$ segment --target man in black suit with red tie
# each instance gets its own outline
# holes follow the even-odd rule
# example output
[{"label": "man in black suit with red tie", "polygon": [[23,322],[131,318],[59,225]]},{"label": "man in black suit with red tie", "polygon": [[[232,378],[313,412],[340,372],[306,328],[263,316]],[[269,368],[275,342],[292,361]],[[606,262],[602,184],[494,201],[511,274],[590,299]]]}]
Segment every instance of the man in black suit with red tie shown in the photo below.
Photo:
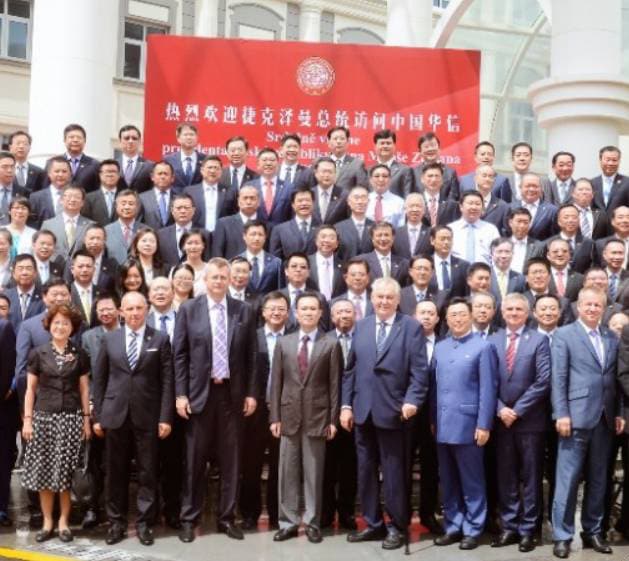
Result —
[{"label": "man in black suit with red tie", "polygon": [[205,275],[207,293],[186,302],[179,308],[173,341],[177,414],[185,419],[185,471],[183,484],[180,540],[187,543],[195,539],[194,529],[202,513],[205,484],[205,472],[212,442],[221,473],[221,489],[216,529],[234,539],[243,539],[243,532],[235,523],[235,510],[237,505],[241,467],[243,418],[255,413],[259,391],[255,357],[257,344],[255,315],[250,305],[227,296],[230,276],[230,264],[223,258],[213,258],[208,263]]},{"label": "man in black suit with red tie", "polygon": [[460,217],[460,210],[458,202],[447,198],[443,190],[444,173],[442,165],[436,162],[423,165],[421,177],[422,179],[423,192],[426,204],[426,208],[424,222],[432,227],[448,224],[456,220]]},{"label": "man in black suit with red tie", "polygon": [[138,475],[137,510],[136,524],[138,537],[142,545],[153,545],[153,535],[151,527],[154,523],[158,508],[157,493],[158,477],[157,473],[158,441],[170,435],[173,419],[173,376],[171,348],[168,336],[146,325],[148,305],[144,296],[137,292],[128,292],[122,299],[121,310],[125,323],[124,327],[107,333],[102,341],[93,372],[94,431],[97,436],[106,438],[106,509],[111,525],[107,533],[106,543],[111,546],[124,538],[127,522],[129,471],[132,450],[134,449]]}]

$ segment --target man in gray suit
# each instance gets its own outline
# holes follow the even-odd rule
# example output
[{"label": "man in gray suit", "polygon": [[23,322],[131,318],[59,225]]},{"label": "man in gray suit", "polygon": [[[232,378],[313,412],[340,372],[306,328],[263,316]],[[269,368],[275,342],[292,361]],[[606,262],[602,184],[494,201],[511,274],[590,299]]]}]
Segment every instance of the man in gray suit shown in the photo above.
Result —
[{"label": "man in gray suit", "polygon": [[136,219],[140,210],[139,196],[136,192],[128,189],[119,192],[116,202],[116,213],[119,219],[105,227],[106,236],[106,244],[108,256],[114,259],[121,265],[126,259],[128,254],[128,250],[137,231],[145,225]]},{"label": "man in gray suit", "polygon": [[273,360],[271,386],[270,430],[275,438],[280,438],[279,479],[279,530],[274,536],[274,541],[283,541],[297,536],[299,527],[300,465],[303,470],[305,507],[304,519],[308,540],[312,543],[322,542],[320,526],[326,441],[336,436],[336,420],[339,414],[339,383],[343,357],[339,343],[318,331],[318,324],[322,314],[322,304],[319,296],[313,292],[304,292],[296,298],[296,315],[300,330],[277,340]]},{"label": "man in gray suit", "polygon": [[558,206],[570,200],[575,185],[575,181],[572,176],[574,171],[575,156],[569,152],[561,151],[554,154],[552,158],[552,168],[555,178],[549,184],[543,185],[544,193],[544,201]]},{"label": "man in gray suit", "polygon": [[598,553],[612,554],[612,549],[604,537],[602,524],[605,508],[606,482],[614,433],[621,434],[624,428],[624,420],[621,416],[621,396],[617,389],[617,364],[618,338],[600,323],[606,304],[606,293],[590,288],[580,290],[578,301],[578,320],[557,330],[552,341],[552,409],[559,437],[555,491],[552,509],[554,556],[567,559],[575,529],[574,521],[578,486],[582,476],[586,482],[581,519],[583,530],[581,537],[584,548],[592,548]]},{"label": "man in gray suit", "polygon": [[64,188],[61,200],[62,208],[62,212],[56,216],[48,219],[43,222],[41,229],[47,230],[53,232],[56,238],[55,255],[62,256],[64,260],[73,255],[76,250],[81,247],[86,229],[93,222],[89,219],[79,214],[84,202],[85,196],[85,192],[82,187],[75,185],[69,185]]}]

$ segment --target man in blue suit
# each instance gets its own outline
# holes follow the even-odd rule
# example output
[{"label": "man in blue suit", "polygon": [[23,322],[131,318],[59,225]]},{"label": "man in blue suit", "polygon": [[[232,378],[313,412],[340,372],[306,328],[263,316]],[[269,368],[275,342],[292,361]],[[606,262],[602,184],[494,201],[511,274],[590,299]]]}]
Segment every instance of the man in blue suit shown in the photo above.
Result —
[{"label": "man in blue suit", "polygon": [[446,317],[451,336],[437,343],[433,355],[433,368],[434,384],[431,390],[431,413],[435,431],[443,504],[445,534],[434,539],[434,544],[441,546],[449,545],[460,541],[459,549],[469,550],[476,548],[487,518],[487,506],[483,447],[488,441],[496,412],[498,375],[497,353],[493,344],[472,333],[472,305],[464,298],[453,298],[448,305]]},{"label": "man in blue suit", "polygon": [[[492,143],[485,141],[481,141],[476,146],[474,152],[474,159],[477,166],[486,165],[493,166],[495,158],[495,149]],[[511,203],[512,197],[512,191],[508,177],[500,174],[496,174],[493,183],[492,194],[508,203]],[[476,189],[476,172],[474,171],[459,177],[460,194],[467,191]]]},{"label": "man in blue suit", "polygon": [[251,267],[251,272],[247,289],[252,293],[259,294],[266,294],[284,287],[285,283],[282,268],[282,261],[278,258],[263,250],[267,237],[267,232],[265,224],[259,220],[253,220],[248,222],[244,226],[244,230],[243,237],[246,248],[240,255],[248,261]]},{"label": "man in blue suit", "polygon": [[618,339],[610,330],[600,324],[606,305],[606,294],[591,287],[580,290],[577,304],[578,320],[557,330],[553,338],[552,349],[552,409],[559,437],[555,491],[552,509],[554,556],[567,559],[575,529],[574,521],[578,486],[582,476],[586,483],[581,516],[583,546],[599,553],[611,554],[612,550],[602,533],[607,476],[614,433],[621,434],[624,428],[624,420],[621,416],[621,393],[617,389],[617,365]]},{"label": "man in blue suit", "polygon": [[185,187],[198,183],[202,180],[201,170],[201,163],[204,158],[204,154],[197,149],[198,143],[198,132],[196,127],[189,123],[183,123],[177,126],[176,131],[177,142],[181,145],[179,150],[167,155],[164,159],[166,162],[170,163],[174,170],[175,176],[172,188],[176,194],[181,193]]},{"label": "man in blue suit", "polygon": [[519,552],[529,552],[535,548],[534,534],[538,517],[541,513],[541,503],[538,492],[541,487],[545,433],[550,405],[550,387],[551,363],[548,337],[526,326],[529,312],[529,301],[521,294],[513,292],[503,298],[501,309],[506,328],[490,336],[489,340],[497,349],[499,365],[499,380],[497,414],[499,419],[495,431],[498,501],[502,532],[491,547],[499,547],[519,543]]},{"label": "man in blue suit", "polygon": [[[429,375],[424,336],[418,322],[410,317],[396,312],[400,299],[400,286],[393,278],[379,278],[374,282],[371,297],[375,313],[357,323],[343,382],[342,393],[341,425],[346,431],[355,426],[355,438],[358,462],[358,485],[363,514],[367,528],[348,534],[348,542],[358,542],[384,539],[382,546],[385,550],[402,547],[409,522],[409,460],[407,423],[425,402],[429,381]],[[385,528],[380,502],[379,481],[379,463],[383,474],[385,508],[392,522]]]}]

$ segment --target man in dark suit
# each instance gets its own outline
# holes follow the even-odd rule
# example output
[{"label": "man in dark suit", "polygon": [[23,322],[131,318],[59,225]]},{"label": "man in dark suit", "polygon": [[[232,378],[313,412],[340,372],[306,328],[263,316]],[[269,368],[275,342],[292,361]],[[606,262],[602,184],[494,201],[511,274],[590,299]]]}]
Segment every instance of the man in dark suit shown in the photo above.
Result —
[{"label": "man in dark suit", "polygon": [[[493,144],[488,141],[481,141],[475,146],[474,157],[477,166],[484,165],[488,165],[493,167],[495,159],[495,148]],[[494,178],[492,192],[494,195],[508,203],[512,203],[512,191],[511,186],[507,177],[498,173]],[[461,195],[465,190],[475,190],[475,172],[471,172],[460,177],[459,182]]]},{"label": "man in dark suit", "polygon": [[395,239],[392,251],[395,255],[408,259],[415,255],[422,254],[429,254],[433,251],[430,242],[430,226],[426,225],[423,221],[425,214],[425,201],[423,195],[419,193],[412,193],[405,199],[405,212],[406,218],[405,225],[396,229],[395,235]]},{"label": "man in dark suit", "polygon": [[217,222],[212,238],[212,246],[211,253],[212,257],[222,257],[229,259],[242,253],[245,249],[245,245],[243,237],[245,223],[251,220],[256,220],[260,218],[259,208],[260,204],[260,197],[258,189],[252,185],[244,185],[238,193],[238,213],[220,218]]},{"label": "man in dark suit", "polygon": [[579,229],[579,216],[580,212],[575,205],[571,203],[567,203],[558,208],[557,221],[559,228],[559,234],[548,239],[547,244],[556,239],[561,239],[567,242],[570,247],[570,268],[575,271],[582,274],[591,267],[593,261],[594,249],[594,243],[591,237],[587,237],[583,236]]},{"label": "man in dark suit", "polygon": [[173,343],[175,368],[176,406],[178,415],[185,419],[186,467],[183,484],[180,539],[186,543],[194,540],[194,527],[201,515],[205,485],[205,470],[210,451],[211,438],[221,473],[221,489],[217,528],[233,539],[243,539],[242,531],[235,523],[235,511],[238,495],[242,448],[242,420],[255,412],[259,391],[255,365],[256,342],[256,319],[250,305],[227,297],[230,270],[229,263],[221,258],[212,258],[208,264],[205,277],[208,293],[186,302],[179,308]]},{"label": "man in dark suit", "polygon": [[492,242],[490,247],[492,258],[491,278],[490,289],[498,304],[508,294],[514,292],[518,292],[522,293],[525,289],[526,282],[524,276],[511,268],[511,264],[513,256],[513,242],[508,238],[498,238]]},{"label": "man in dark suit", "polygon": [[253,292],[248,288],[252,270],[252,266],[248,260],[242,256],[236,256],[229,261],[230,267],[230,280],[228,294],[233,299],[248,303],[251,307],[253,311],[253,315],[258,319],[261,315],[259,313],[263,295]]},{"label": "man in dark suit", "polygon": [[420,155],[422,158],[422,163],[413,168],[415,184],[419,192],[423,192],[425,188],[423,181],[423,168],[429,164],[436,163],[442,167],[443,173],[443,182],[441,192],[443,199],[450,199],[457,202],[459,198],[459,183],[457,173],[452,167],[445,165],[441,159],[440,154],[440,141],[436,134],[429,132],[418,138],[418,147]]},{"label": "man in dark suit", "polygon": [[10,302],[10,308],[9,319],[16,333],[18,333],[21,323],[25,320],[38,314],[44,310],[44,304],[41,298],[40,292],[35,283],[36,279],[37,271],[35,259],[29,254],[20,254],[16,256],[13,264],[12,273],[15,286],[4,291]]},{"label": "man in dark suit", "polygon": [[48,181],[46,187],[39,191],[32,193],[30,197],[31,207],[31,211],[30,226],[39,229],[44,221],[62,212],[62,205],[61,200],[63,192],[66,186],[70,184],[71,176],[71,167],[69,162],[62,156],[56,156],[47,161],[46,168]]},{"label": "man in dark suit", "polygon": [[[629,398],[629,327],[625,326],[622,331],[618,353],[618,369],[619,391],[625,401]],[[623,479],[623,496],[621,514],[614,527],[626,538],[629,534],[629,477],[625,476]],[[627,433],[628,429],[629,412],[625,406],[624,413],[625,425],[624,432],[619,438],[622,449],[623,474],[629,474],[629,456],[627,448],[629,446]],[[608,497],[611,491],[608,487]]]},{"label": "man in dark suit", "polygon": [[384,164],[390,169],[390,176],[389,189],[392,193],[404,198],[410,193],[417,191],[414,179],[413,170],[405,164],[396,160],[396,133],[389,129],[384,129],[374,133],[373,138],[376,160],[375,164]]},{"label": "man in dark suit", "polygon": [[261,476],[265,457],[265,451],[268,447],[268,474],[266,492],[266,506],[269,518],[269,528],[278,529],[278,483],[279,439],[274,438],[269,431],[269,416],[271,396],[271,373],[275,346],[277,342],[286,332],[290,302],[284,294],[274,291],[265,295],[262,301],[262,315],[264,319],[264,325],[257,329],[257,342],[256,367],[258,394],[256,411],[244,420],[243,439],[247,444],[243,449],[241,492],[239,506],[243,519],[242,528],[248,530],[256,528],[262,509]]},{"label": "man in dark suit", "polygon": [[319,544],[322,540],[320,524],[326,445],[326,441],[334,438],[337,430],[336,423],[339,412],[339,389],[342,365],[342,354],[339,343],[317,330],[322,314],[322,303],[318,293],[305,291],[296,298],[296,316],[299,328],[294,332],[281,338],[275,345],[271,382],[271,396],[269,422],[272,435],[280,440],[279,475],[279,530],[274,536],[274,541],[283,541],[297,536],[300,521],[299,504],[301,485],[301,471],[303,471],[303,491],[305,510],[303,515],[308,541]]},{"label": "man in dark suit", "polygon": [[370,271],[368,262],[362,258],[354,257],[345,262],[343,266],[343,274],[345,282],[348,288],[347,292],[340,295],[339,298],[349,300],[353,303],[355,311],[355,319],[358,321],[373,313],[373,306],[370,299],[370,293],[369,289],[370,285]]},{"label": "man in dark suit", "polygon": [[139,195],[134,191],[129,189],[119,192],[116,201],[116,212],[118,219],[105,227],[106,239],[106,245],[108,256],[116,260],[117,263],[122,264],[127,258],[131,243],[137,231],[145,225],[139,221],[138,217],[140,210]]},{"label": "man in dark suit", "polygon": [[121,154],[117,159],[121,172],[118,186],[119,190],[131,189],[139,193],[149,190],[152,186],[151,173],[154,163],[150,160],[146,159],[140,154],[141,140],[141,132],[138,127],[129,124],[121,127],[118,135]]},{"label": "man in dark suit", "polygon": [[431,228],[431,244],[434,250],[434,271],[431,285],[436,286],[444,301],[448,300],[452,297],[466,295],[467,277],[467,270],[470,264],[466,261],[452,255],[453,236],[450,227],[443,225]]},{"label": "man in dark suit", "polygon": [[552,342],[552,408],[559,439],[557,459],[557,477],[552,512],[554,555],[560,558],[568,558],[575,529],[574,522],[578,486],[582,476],[586,482],[582,521],[583,531],[581,536],[584,548],[591,548],[598,553],[610,554],[612,550],[602,533],[607,473],[611,455],[611,448],[614,434],[621,434],[624,428],[624,420],[621,416],[622,399],[617,390],[617,366],[618,338],[600,323],[605,304],[605,295],[594,289],[583,289],[578,296],[578,321],[558,329]]},{"label": "man in dark suit", "polygon": [[528,173],[523,177],[521,187],[522,200],[512,203],[511,208],[513,209],[523,207],[527,209],[531,213],[532,219],[528,235],[533,238],[540,241],[545,240],[556,233],[556,220],[557,208],[552,204],[542,200],[542,195],[540,178],[536,174]]},{"label": "man in dark suit", "polygon": [[237,203],[238,191],[229,185],[224,184],[220,180],[222,165],[220,157],[213,155],[205,157],[201,165],[202,182],[185,188],[184,193],[190,195],[194,201],[196,209],[193,219],[194,227],[203,228],[210,232],[214,231],[219,218],[235,214],[238,210]]},{"label": "man in dark suit", "polygon": [[424,254],[418,254],[410,259],[409,268],[409,275],[413,283],[402,289],[400,297],[400,311],[405,314],[410,316],[415,317],[416,307],[419,302],[429,299],[436,303],[438,309],[441,309],[443,303],[443,296],[438,291],[434,283],[431,283],[434,271],[432,258]]},{"label": "man in dark suit", "polygon": [[600,209],[610,213],[616,208],[620,206],[629,206],[629,178],[619,173],[618,173],[621,157],[620,149],[614,146],[605,146],[599,150],[599,161],[602,174],[592,179],[591,181],[594,191],[594,204]]},{"label": "man in dark suit", "polygon": [[153,545],[153,535],[151,527],[154,523],[157,511],[157,459],[159,439],[165,439],[170,435],[173,419],[173,366],[170,342],[168,336],[146,325],[148,305],[144,296],[136,292],[129,292],[122,298],[121,313],[125,322],[125,327],[106,334],[100,348],[93,373],[94,433],[101,438],[106,437],[106,509],[110,525],[105,542],[111,546],[124,538],[127,521],[130,452],[134,449],[138,474],[137,513],[136,522],[138,538],[143,545]]},{"label": "man in dark suit", "polygon": [[623,206],[615,208],[611,214],[611,225],[613,233],[606,237],[596,240],[595,245],[595,255],[594,260],[596,264],[604,265],[603,252],[608,241],[613,240],[617,240],[622,241],[625,246],[625,250],[623,262],[623,266],[626,266],[628,262],[629,240],[629,207]]},{"label": "man in dark suit", "polygon": [[[424,338],[420,325],[412,318],[396,312],[400,297],[400,286],[393,278],[383,278],[374,281],[371,298],[376,313],[357,323],[350,354],[342,385],[341,426],[348,431],[354,427],[358,464],[359,490],[363,514],[367,528],[348,534],[348,541],[355,542],[384,539],[383,546],[386,550],[402,547],[409,522],[409,469],[407,423],[417,413],[424,403],[428,392],[429,374]],[[381,511],[378,478],[379,463],[383,473],[385,506],[390,518],[390,525],[385,527]]]},{"label": "man in dark suit", "polygon": [[16,165],[15,176],[13,183],[14,187],[18,187],[25,190],[29,194],[39,190],[43,188],[46,177],[45,170],[27,161],[31,149],[32,139],[28,133],[22,130],[18,130],[9,135],[8,146],[10,153],[14,156]]},{"label": "man in dark suit", "polygon": [[275,256],[283,260],[289,255],[295,252],[313,253],[316,249],[315,240],[315,228],[319,223],[313,214],[314,206],[314,193],[308,188],[304,187],[292,192],[290,198],[295,217],[273,227],[270,238],[269,250]]},{"label": "man in dark suit", "polygon": [[282,268],[282,261],[264,250],[265,243],[267,238],[267,232],[265,224],[258,220],[248,221],[244,226],[243,237],[246,248],[240,256],[246,258],[251,267],[251,272],[247,289],[253,293],[263,295],[269,292],[278,290],[284,286],[284,280]]},{"label": "man in dark suit", "polygon": [[10,322],[5,319],[0,319],[0,348],[2,348],[2,361],[0,361],[0,488],[0,526],[5,527],[11,526],[12,522],[8,514],[11,475],[16,453],[15,439],[18,422],[18,412],[17,401],[11,393],[11,389],[14,376],[16,360],[16,339],[15,332]]},{"label": "man in dark suit", "polygon": [[549,287],[550,291],[558,294],[558,296],[567,298],[571,302],[576,300],[579,292],[583,285],[583,274],[571,270],[569,265],[571,256],[570,242],[559,237],[548,242],[546,256],[551,266],[551,275]]},{"label": "man in dark suit", "polygon": [[315,253],[309,256],[310,270],[310,281],[313,287],[325,297],[328,302],[337,297],[347,289],[343,278],[342,263],[337,255],[338,243],[338,236],[334,226],[324,224],[317,228],[315,242],[317,250]]},{"label": "man in dark suit", "polygon": [[285,133],[280,141],[280,148],[279,153],[282,160],[279,172],[279,176],[285,184],[295,186],[307,184],[304,180],[311,172],[310,168],[299,163],[299,159],[301,147],[301,139],[298,134]]},{"label": "man in dark suit", "polygon": [[335,184],[336,176],[336,168],[334,160],[329,157],[322,157],[317,160],[313,167],[316,184],[313,188],[315,196],[315,202],[313,214],[319,222],[326,224],[335,224],[348,218],[349,210],[347,203],[347,198],[348,192],[344,190],[339,186]]},{"label": "man in dark suit", "polygon": [[424,220],[427,225],[434,227],[437,225],[445,225],[457,220],[460,216],[460,208],[457,201],[447,197],[444,191],[444,169],[441,164],[434,162],[425,164],[422,169],[421,179],[426,210]]},{"label": "man in dark suit", "polygon": [[[115,287],[118,268],[118,262],[114,259],[107,256],[106,251],[106,235],[105,228],[97,224],[93,224],[86,228],[83,247],[93,256],[95,267],[93,282],[100,292],[113,292]],[[66,267],[66,272],[63,276],[69,281],[71,277],[68,263]]]},{"label": "man in dark suit", "polygon": [[542,485],[542,474],[545,431],[550,410],[550,386],[551,364],[548,338],[525,325],[529,315],[529,304],[525,297],[517,293],[510,293],[502,299],[501,311],[506,328],[490,336],[488,340],[494,344],[498,355],[499,378],[497,411],[499,420],[495,427],[496,465],[498,488],[498,503],[502,532],[491,545],[498,548],[519,542],[519,552],[529,552],[535,548],[534,535],[538,518],[542,513],[539,491]]},{"label": "man in dark suit", "polygon": [[531,224],[531,214],[529,210],[522,207],[511,209],[507,217],[507,223],[508,227],[506,231],[511,233],[511,240],[513,244],[513,257],[511,265],[512,269],[519,273],[523,273],[528,260],[534,257],[543,257],[545,254],[545,243],[529,237],[529,233]]},{"label": "man in dark suit", "polygon": [[21,196],[28,197],[28,192],[24,189],[14,184],[15,174],[15,157],[9,152],[0,152],[0,225],[8,224],[11,220],[9,213],[12,201],[17,196]]},{"label": "man in dark suit", "polygon": [[549,288],[552,278],[551,265],[545,257],[534,257],[529,260],[523,273],[526,279],[528,289],[523,292],[524,296],[528,299],[530,309],[533,310],[537,299],[540,295],[551,294],[556,295],[560,303],[561,315],[559,325],[565,325],[575,320],[573,315],[570,301],[567,298],[559,296]]},{"label": "man in dark suit", "polygon": [[95,308],[96,300],[99,295],[98,287],[93,283],[95,268],[93,255],[88,252],[87,249],[82,249],[73,254],[71,270],[73,281],[71,285],[71,303],[81,314],[84,322],[87,327],[94,327],[97,321],[96,306]]},{"label": "man in dark suit", "polygon": [[99,165],[99,172],[100,188],[86,195],[84,203],[80,213],[103,227],[113,222],[117,217],[115,207],[115,200],[118,193],[118,187],[120,179],[120,167],[118,161],[111,159],[105,159]]},{"label": "man in dark suit", "polygon": [[99,187],[98,166],[98,160],[85,154],[84,151],[86,143],[86,130],[79,124],[73,123],[66,126],[63,133],[64,143],[67,151],[61,157],[66,159],[70,166],[72,183],[79,185],[87,192],[95,191]]},{"label": "man in dark suit", "polygon": [[593,206],[594,194],[593,188],[591,182],[586,179],[580,179],[576,181],[572,194],[571,202],[577,209],[579,213],[579,224],[580,234],[585,238],[590,238],[594,240],[600,239],[608,235],[611,231],[611,227],[608,216],[606,211]]},{"label": "man in dark suit", "polygon": [[501,234],[504,230],[506,220],[510,207],[506,202],[492,193],[492,186],[496,174],[493,168],[488,165],[481,165],[476,169],[475,176],[476,189],[480,192],[483,197],[483,213],[480,218],[487,222],[494,224]]},{"label": "man in dark suit", "polygon": [[174,169],[171,164],[165,161],[160,161],[155,163],[151,174],[152,188],[140,194],[139,199],[141,208],[139,216],[141,221],[146,225],[156,231],[162,228],[172,225],[174,221],[170,211],[171,206],[171,202],[175,193],[173,190],[174,174]]},{"label": "man in dark suit", "polygon": [[544,187],[544,200],[549,203],[558,206],[570,200],[575,184],[573,177],[575,158],[571,152],[561,151],[554,154],[552,158],[552,168],[555,178],[552,182]]},{"label": "man in dark suit", "polygon": [[351,213],[349,218],[340,222],[335,225],[336,230],[339,237],[339,257],[342,261],[346,261],[360,254],[367,253],[373,250],[373,246],[370,235],[370,228],[373,224],[373,221],[367,218],[366,213],[369,200],[368,196],[369,192],[366,186],[356,185],[349,192],[347,200]]},{"label": "man in dark suit", "polygon": [[258,177],[258,173],[246,166],[246,160],[248,155],[249,145],[247,140],[241,136],[235,136],[228,139],[225,144],[226,154],[229,162],[229,166],[223,168],[220,178],[220,182],[230,187],[237,192],[243,186]]},{"label": "man in dark suit", "polygon": [[451,336],[437,343],[433,356],[433,375],[434,389],[431,394],[431,422],[435,427],[441,488],[443,495],[445,534],[434,539],[435,545],[444,546],[460,542],[459,548],[465,550],[475,549],[485,524],[487,512],[483,447],[487,444],[496,414],[498,371],[496,350],[493,344],[472,333],[472,312],[470,303],[457,297],[449,302],[446,317]]},{"label": "man in dark suit", "polygon": [[408,260],[393,254],[392,251],[394,241],[395,233],[393,226],[387,222],[378,222],[371,227],[371,235],[374,251],[358,256],[368,262],[370,270],[370,276],[372,281],[378,278],[385,277],[391,277],[398,281],[401,286],[405,286],[408,282]]},{"label": "man in dark suit", "polygon": [[39,230],[33,236],[33,256],[35,257],[37,268],[37,276],[36,283],[39,287],[46,282],[49,278],[56,277],[63,277],[66,263],[62,256],[56,256],[53,258],[56,241],[56,237],[53,232],[46,230]]},{"label": "man in dark suit", "polygon": [[[512,191],[512,202],[521,199],[521,193],[520,188],[522,179],[530,170],[531,165],[533,161],[533,147],[527,142],[520,141],[511,146],[511,157],[513,169],[513,173],[508,175]],[[551,185],[550,181],[547,176],[541,176],[542,188],[545,195]]]},{"label": "man in dark suit", "polygon": [[197,149],[198,143],[198,132],[196,126],[189,123],[182,123],[177,126],[176,131],[177,142],[181,145],[179,150],[167,155],[164,160],[171,164],[174,170],[175,176],[173,184],[173,191],[181,194],[186,186],[192,185],[200,182],[202,178],[200,171],[201,163],[205,155]]}]

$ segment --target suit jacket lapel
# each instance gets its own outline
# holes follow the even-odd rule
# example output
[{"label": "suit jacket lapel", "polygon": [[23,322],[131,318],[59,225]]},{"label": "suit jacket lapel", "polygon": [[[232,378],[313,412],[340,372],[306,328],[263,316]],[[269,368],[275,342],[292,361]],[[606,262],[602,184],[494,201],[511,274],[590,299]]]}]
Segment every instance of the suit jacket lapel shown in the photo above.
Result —
[{"label": "suit jacket lapel", "polygon": [[147,348],[148,348],[153,337],[153,329],[147,325],[145,329],[144,335],[141,347],[140,352],[136,366],[136,370],[141,366],[142,361],[146,354]]},{"label": "suit jacket lapel", "polygon": [[322,350],[325,344],[322,340],[321,332],[317,331],[313,345],[312,351],[309,358],[308,362],[308,366],[307,370],[306,375],[303,381],[304,385],[306,384],[315,365],[321,356]]},{"label": "suit jacket lapel", "polygon": [[227,323],[228,333],[227,350],[228,354],[231,346],[231,342],[233,338],[235,327],[238,322],[239,311],[239,307],[228,297],[227,302]]},{"label": "suit jacket lapel", "polygon": [[[386,338],[382,352],[377,356],[377,361],[380,361],[387,353],[392,343],[399,334],[401,330],[401,323],[400,319],[398,315],[396,315],[392,326],[387,338]],[[376,327],[377,330],[380,327]]]},{"label": "suit jacket lapel", "polygon": [[598,364],[603,368],[597,353],[591,341],[589,336],[579,324],[575,323],[575,327],[578,331],[582,339],[584,339],[587,347],[590,352]]}]

